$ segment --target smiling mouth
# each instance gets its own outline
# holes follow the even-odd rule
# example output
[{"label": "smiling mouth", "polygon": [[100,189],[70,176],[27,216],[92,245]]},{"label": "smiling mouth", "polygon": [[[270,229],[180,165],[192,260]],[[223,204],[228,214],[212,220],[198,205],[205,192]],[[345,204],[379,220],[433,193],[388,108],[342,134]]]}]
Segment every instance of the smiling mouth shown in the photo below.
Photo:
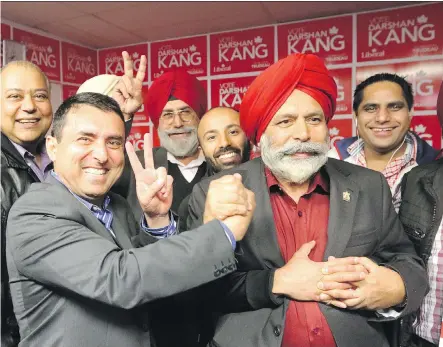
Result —
[{"label": "smiling mouth", "polygon": [[94,175],[99,176],[105,175],[109,170],[107,169],[89,168],[85,168],[84,171],[86,173]]},{"label": "smiling mouth", "polygon": [[188,136],[192,133],[188,132],[184,132],[180,133],[173,133],[169,134],[169,137],[183,137]]},{"label": "smiling mouth", "polygon": [[237,152],[232,152],[234,151],[226,153],[225,153],[221,155],[218,156],[218,159],[220,159],[224,160],[233,158],[239,155]]},{"label": "smiling mouth", "polygon": [[21,124],[34,124],[38,122],[39,122],[40,119],[19,119],[21,120],[17,120],[15,121]]}]

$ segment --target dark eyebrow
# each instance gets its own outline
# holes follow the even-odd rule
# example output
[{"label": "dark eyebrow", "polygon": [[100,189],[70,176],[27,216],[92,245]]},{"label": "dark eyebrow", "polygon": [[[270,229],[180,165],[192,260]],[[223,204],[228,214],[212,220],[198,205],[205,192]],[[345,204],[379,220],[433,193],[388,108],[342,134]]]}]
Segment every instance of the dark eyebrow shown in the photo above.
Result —
[{"label": "dark eyebrow", "polygon": [[92,132],[82,131],[81,130],[78,134],[78,136],[83,136],[95,138],[97,137],[97,134]]},{"label": "dark eyebrow", "polygon": [[114,136],[110,136],[109,135],[108,140],[115,140],[122,141],[123,143],[124,138],[122,136],[116,135],[112,135]]},{"label": "dark eyebrow", "polygon": [[396,106],[397,105],[401,106],[405,106],[405,102],[400,100],[396,101],[395,101],[388,103],[388,107]]},{"label": "dark eyebrow", "polygon": [[362,104],[362,108],[364,108],[369,106],[376,107],[374,106],[379,106],[379,104],[372,102],[367,102],[369,103]]}]

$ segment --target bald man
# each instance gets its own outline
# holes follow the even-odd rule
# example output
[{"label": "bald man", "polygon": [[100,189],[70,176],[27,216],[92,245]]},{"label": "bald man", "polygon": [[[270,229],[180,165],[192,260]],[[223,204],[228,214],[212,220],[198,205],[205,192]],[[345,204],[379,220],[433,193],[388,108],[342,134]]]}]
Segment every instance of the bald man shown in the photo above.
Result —
[{"label": "bald man", "polygon": [[1,71],[1,172],[1,241],[2,275],[1,327],[2,347],[17,346],[20,337],[10,298],[5,256],[5,235],[7,216],[12,205],[20,196],[24,194],[32,183],[42,181],[52,168],[52,163],[47,154],[44,143],[45,137],[52,123],[52,109],[50,99],[50,87],[48,79],[39,67],[28,61],[15,61],[6,65]]},{"label": "bald man", "polygon": [[216,107],[208,111],[202,118],[198,127],[198,136],[199,142],[208,163],[210,163],[214,172],[219,172],[223,170],[232,168],[248,160],[249,159],[250,145],[243,130],[240,125],[240,121],[239,112],[232,108],[222,107]]},{"label": "bald man", "polygon": [[[223,347],[310,347],[314,346],[331,347],[390,347],[383,323],[416,311],[428,288],[423,264],[405,233],[391,202],[390,189],[384,177],[379,173],[327,157],[329,141],[327,124],[335,112],[337,89],[335,82],[321,59],[313,55],[297,53],[284,58],[268,68],[253,81],[244,97],[240,111],[240,123],[248,139],[260,146],[261,156],[221,174],[241,173],[245,187],[254,192],[257,205],[247,237],[237,245],[238,270],[207,291],[215,311],[222,313],[216,323],[213,345]],[[203,213],[209,186],[220,173],[195,185],[189,204],[188,229],[203,223]]]}]

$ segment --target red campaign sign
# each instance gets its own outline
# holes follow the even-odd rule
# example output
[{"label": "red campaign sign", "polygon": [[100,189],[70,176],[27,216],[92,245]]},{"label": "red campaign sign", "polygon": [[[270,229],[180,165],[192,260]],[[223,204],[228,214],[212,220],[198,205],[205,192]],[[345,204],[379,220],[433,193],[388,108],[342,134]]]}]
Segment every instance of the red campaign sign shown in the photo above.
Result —
[{"label": "red campaign sign", "polygon": [[26,44],[26,55],[28,60],[40,67],[40,68],[47,76],[51,80],[60,81],[60,48],[59,41],[54,39],[42,36],[29,32],[14,28],[13,29],[13,40]]},{"label": "red campaign sign", "polygon": [[436,115],[429,115],[427,116],[414,116],[412,117],[410,130],[415,132],[424,140],[430,145],[439,150],[442,148],[442,133],[439,121]]},{"label": "red campaign sign", "polygon": [[[140,64],[140,60],[142,55],[148,56],[148,44],[140,44],[131,46],[100,50],[99,53],[99,74],[111,74],[115,75],[120,76],[124,74],[124,67],[122,55],[122,51],[127,51],[131,56],[134,63],[134,73],[137,72]],[[146,73],[145,80],[143,81],[148,82],[148,73]]]},{"label": "red campaign sign", "polygon": [[83,47],[64,42],[62,42],[62,59],[63,81],[65,82],[82,84],[85,81],[97,75],[97,55],[96,51]]},{"label": "red campaign sign", "polygon": [[335,142],[341,140],[345,138],[352,137],[353,125],[352,119],[335,119],[337,120],[332,119],[328,124],[330,138],[331,142],[330,143],[330,147],[333,148]]},{"label": "red campaign sign", "polygon": [[[131,142],[131,143],[134,147],[136,151],[139,150],[143,150],[144,148],[144,136],[146,133],[150,133],[150,128],[148,125],[140,124],[133,124],[129,135],[126,140],[127,141]],[[158,146],[155,143],[154,146]]]},{"label": "red campaign sign", "polygon": [[332,18],[280,25],[277,30],[278,38],[278,55],[280,59],[297,52],[314,54],[323,59],[326,65],[348,63],[352,62],[352,16],[345,16],[341,17]]},{"label": "red campaign sign", "polygon": [[372,75],[385,72],[390,73],[395,73],[400,76],[405,77],[408,82],[411,83],[414,95],[414,110],[435,110],[436,108],[438,94],[443,77],[443,59],[439,60],[423,61],[416,62],[391,64],[376,66],[357,67],[357,83],[359,83]]},{"label": "red campaign sign", "polygon": [[339,115],[348,114],[352,114],[352,68],[344,68],[342,69],[330,69],[329,71],[334,78],[337,85],[337,92],[338,92],[336,101],[337,101],[336,111],[335,114]]},{"label": "red campaign sign", "polygon": [[3,40],[9,40],[11,39],[10,30],[10,26],[6,24],[2,23],[1,24],[1,28],[0,47],[0,67],[2,66],[3,62]]},{"label": "red campaign sign", "polygon": [[63,85],[63,100],[65,100],[70,97],[76,94],[79,87],[77,86]]},{"label": "red campaign sign", "polygon": [[443,3],[435,3],[435,4],[415,6],[407,8],[376,12],[357,15],[357,58],[358,62],[388,59],[404,58],[435,55],[443,54],[443,23],[441,15],[443,12]]},{"label": "red campaign sign", "polygon": [[274,27],[265,27],[256,29],[237,31],[210,35],[211,75],[239,73],[244,72],[262,71],[274,63]]},{"label": "red campaign sign", "polygon": [[159,77],[164,73],[172,69],[183,68],[190,74],[199,77],[207,75],[207,40],[205,36],[196,37],[151,43],[151,81]]},{"label": "red campaign sign", "polygon": [[213,107],[220,106],[231,107],[237,110],[239,110],[240,105],[244,95],[252,82],[256,78],[253,76],[251,77],[243,77],[214,80],[211,81],[211,106]]}]

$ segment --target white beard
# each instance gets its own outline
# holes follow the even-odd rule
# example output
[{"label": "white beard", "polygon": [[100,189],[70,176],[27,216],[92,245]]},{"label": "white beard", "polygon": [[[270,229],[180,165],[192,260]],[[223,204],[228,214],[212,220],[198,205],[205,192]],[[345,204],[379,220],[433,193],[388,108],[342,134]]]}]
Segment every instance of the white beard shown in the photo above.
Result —
[{"label": "white beard", "polygon": [[[290,183],[301,184],[309,180],[327,162],[329,147],[328,140],[324,143],[302,142],[291,141],[280,147],[273,147],[268,137],[264,133],[260,139],[261,157],[264,163],[276,177]],[[316,154],[308,158],[293,158],[291,155],[298,152],[314,153]]]},{"label": "white beard", "polygon": [[[159,137],[161,146],[163,147],[170,153],[175,157],[187,157],[193,155],[197,151],[199,144],[197,134],[197,127],[185,127],[179,130],[158,130]],[[191,134],[188,138],[180,139],[170,139],[169,134],[177,133],[181,132],[190,132]]]}]

